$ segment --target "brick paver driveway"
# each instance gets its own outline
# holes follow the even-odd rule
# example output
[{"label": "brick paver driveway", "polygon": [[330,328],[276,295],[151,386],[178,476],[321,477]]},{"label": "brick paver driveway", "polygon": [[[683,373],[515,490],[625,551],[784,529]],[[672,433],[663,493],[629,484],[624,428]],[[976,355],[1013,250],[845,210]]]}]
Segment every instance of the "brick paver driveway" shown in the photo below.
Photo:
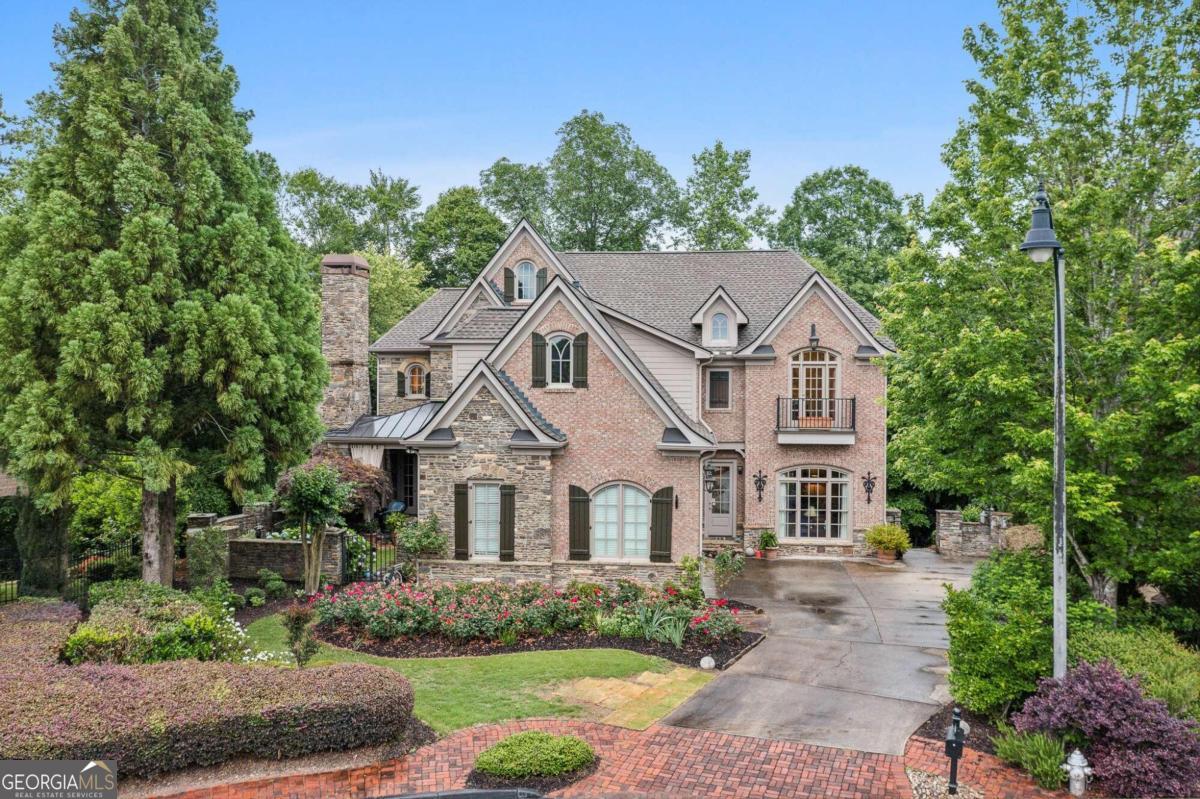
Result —
[{"label": "brick paver driveway", "polygon": [[944,582],[963,587],[968,583],[974,562],[948,561],[929,550],[912,550],[899,564],[886,566],[864,561],[801,560],[751,561],[742,577],[730,587],[729,595],[763,608],[771,617],[768,638],[663,721],[670,725],[898,755],[904,752],[906,739],[949,698],[945,684],[947,642],[941,605]]}]

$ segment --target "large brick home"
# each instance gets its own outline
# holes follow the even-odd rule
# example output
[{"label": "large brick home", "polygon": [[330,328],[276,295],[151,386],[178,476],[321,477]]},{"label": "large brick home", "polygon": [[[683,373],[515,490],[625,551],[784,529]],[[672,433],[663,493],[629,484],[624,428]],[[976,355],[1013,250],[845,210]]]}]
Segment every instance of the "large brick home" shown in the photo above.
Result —
[{"label": "large brick home", "polygon": [[[323,261],[323,343],[333,374],[322,409],[328,443],[391,472],[398,497],[421,519],[437,513],[453,556],[430,565],[435,576],[458,578],[495,576],[552,579],[663,578],[681,558],[718,542],[753,544],[762,530],[776,530],[784,550],[803,553],[861,554],[865,528],[885,520],[886,474],[883,358],[894,349],[874,317],[791,251],[651,252],[556,252],[524,221],[512,233],[470,287],[441,289],[373,344],[367,344],[367,264],[356,256],[328,256]],[[369,413],[368,350],[377,356],[377,414]]]}]

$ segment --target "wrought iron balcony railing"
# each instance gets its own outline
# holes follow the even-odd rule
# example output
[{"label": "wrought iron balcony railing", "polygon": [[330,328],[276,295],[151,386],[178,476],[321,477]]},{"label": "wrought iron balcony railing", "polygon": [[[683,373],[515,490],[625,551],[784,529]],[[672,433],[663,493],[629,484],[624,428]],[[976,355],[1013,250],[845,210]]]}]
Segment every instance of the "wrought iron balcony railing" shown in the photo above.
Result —
[{"label": "wrought iron balcony railing", "polygon": [[777,401],[777,431],[784,432],[822,431],[843,432],[854,432],[856,423],[856,398],[803,398],[779,397]]}]

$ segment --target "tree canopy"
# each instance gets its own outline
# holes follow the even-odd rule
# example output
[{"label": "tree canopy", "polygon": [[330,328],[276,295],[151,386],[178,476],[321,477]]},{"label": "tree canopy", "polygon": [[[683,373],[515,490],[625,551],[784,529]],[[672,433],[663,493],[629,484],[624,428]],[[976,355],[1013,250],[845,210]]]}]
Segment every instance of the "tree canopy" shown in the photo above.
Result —
[{"label": "tree canopy", "polygon": [[294,237],[316,257],[333,252],[346,253],[370,250],[390,255],[402,254],[408,244],[413,216],[419,204],[419,191],[405,179],[387,176],[380,170],[370,170],[368,184],[360,185],[342,181],[311,168],[304,168],[284,176],[279,195],[283,217]]},{"label": "tree canopy", "polygon": [[688,179],[684,195],[684,213],[681,224],[684,234],[684,242],[688,248],[712,250],[748,248],[755,238],[765,236],[770,225],[771,209],[757,202],[758,192],[749,182],[750,150],[728,150],[720,139],[714,145],[693,156],[694,171]]},{"label": "tree canopy", "polygon": [[1200,6],[1165,0],[1133,5],[1090,0],[1078,16],[1065,0],[1032,3],[1001,0],[999,29],[984,24],[965,34],[965,45],[980,73],[967,83],[972,105],[942,154],[952,178],[919,220],[930,240],[911,241],[894,263],[885,324],[901,349],[890,370],[891,452],[895,474],[926,490],[950,491],[986,505],[1015,509],[1047,528],[1051,511],[1053,270],[1018,253],[1038,176],[1045,176],[1067,269],[1068,526],[1077,560],[1099,598],[1114,600],[1116,583],[1133,580],[1160,584],[1178,600],[1196,604],[1200,565],[1200,255],[1196,249],[1200,201],[1196,119],[1200,105]]},{"label": "tree canopy", "polygon": [[426,284],[433,286],[451,286],[466,285],[477,276],[506,238],[508,232],[503,222],[483,205],[479,190],[470,186],[461,186],[449,190],[440,195],[437,201],[422,213],[414,226],[410,256],[426,269]]}]

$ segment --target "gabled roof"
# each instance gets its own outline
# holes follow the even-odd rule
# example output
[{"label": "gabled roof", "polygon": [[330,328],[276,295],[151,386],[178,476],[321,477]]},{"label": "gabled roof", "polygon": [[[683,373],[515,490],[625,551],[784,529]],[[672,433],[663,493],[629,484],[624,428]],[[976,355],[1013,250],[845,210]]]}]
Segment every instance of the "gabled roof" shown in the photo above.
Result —
[{"label": "gabled roof", "polygon": [[866,342],[872,345],[876,342],[894,351],[894,347],[889,340],[874,333],[844,300],[848,299],[822,274],[814,269],[808,278],[753,340],[743,343],[742,354],[758,354],[762,345],[769,345],[780,328],[790,317],[809,297],[818,294],[829,300],[828,304],[835,313],[841,316],[843,323],[860,337],[860,342]]},{"label": "gabled roof", "polygon": [[421,341],[445,316],[452,306],[462,297],[467,289],[461,288],[441,288],[401,320],[369,347],[370,352],[385,352],[424,351],[430,348]]},{"label": "gabled roof", "polygon": [[701,305],[692,316],[691,321],[695,326],[703,323],[704,316],[710,306],[719,300],[724,301],[735,313],[736,324],[741,325],[747,324],[749,320],[746,314],[723,287],[719,285]]},{"label": "gabled roof", "polygon": [[670,427],[685,428],[690,434],[689,442],[693,444],[711,444],[715,442],[713,434],[684,411],[619,334],[615,331],[602,312],[583,291],[577,289],[556,275],[528,308],[521,318],[497,344],[488,356],[487,362],[502,361],[511,355],[527,332],[535,326],[550,309],[557,298],[561,298],[581,323],[605,349],[619,368],[624,368],[633,385],[639,389],[650,405],[658,410]]},{"label": "gabled roof", "polygon": [[453,446],[458,442],[452,428],[454,421],[462,410],[481,388],[487,388],[505,407],[518,426],[509,445],[519,448],[533,448],[556,449],[566,445],[566,435],[546,419],[508,376],[482,358],[451,393],[449,398],[428,419],[423,427],[406,440],[414,446]]},{"label": "gabled roof", "polygon": [[463,315],[457,324],[436,338],[435,341],[443,339],[464,340],[498,341],[517,322],[525,308],[501,307],[499,308],[481,308]]}]

